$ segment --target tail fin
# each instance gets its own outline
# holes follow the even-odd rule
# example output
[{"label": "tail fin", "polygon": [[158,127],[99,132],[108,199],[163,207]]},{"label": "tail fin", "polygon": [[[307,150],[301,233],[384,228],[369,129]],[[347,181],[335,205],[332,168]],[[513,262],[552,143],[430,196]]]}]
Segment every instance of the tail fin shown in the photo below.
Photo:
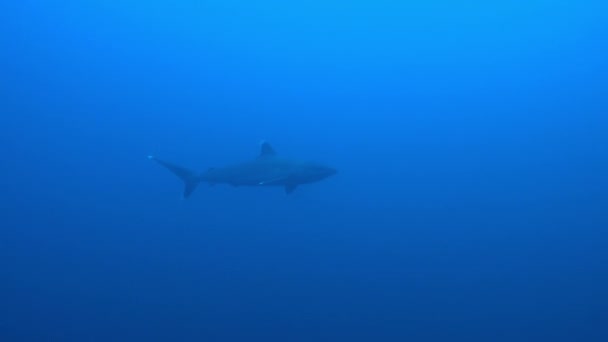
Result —
[{"label": "tail fin", "polygon": [[148,159],[152,160],[163,166],[173,173],[183,181],[185,186],[184,185],[183,199],[188,198],[193,192],[196,188],[200,181],[200,180],[196,173],[190,170],[168,162],[158,159],[153,156],[148,156]]}]

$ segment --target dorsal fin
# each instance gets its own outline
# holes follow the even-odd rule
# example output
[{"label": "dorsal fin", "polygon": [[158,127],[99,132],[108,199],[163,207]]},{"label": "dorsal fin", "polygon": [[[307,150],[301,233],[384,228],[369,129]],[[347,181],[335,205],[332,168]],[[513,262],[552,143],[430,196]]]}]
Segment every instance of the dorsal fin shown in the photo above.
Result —
[{"label": "dorsal fin", "polygon": [[259,157],[262,157],[275,156],[276,154],[275,150],[273,148],[268,142],[264,141],[261,144],[260,153]]}]

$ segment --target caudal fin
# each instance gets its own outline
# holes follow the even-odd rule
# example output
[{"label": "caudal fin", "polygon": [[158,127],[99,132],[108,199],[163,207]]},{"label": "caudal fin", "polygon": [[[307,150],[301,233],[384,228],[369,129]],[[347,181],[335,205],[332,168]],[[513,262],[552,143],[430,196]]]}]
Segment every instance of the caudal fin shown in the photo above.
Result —
[{"label": "caudal fin", "polygon": [[148,159],[152,160],[156,162],[166,168],[173,173],[183,181],[184,185],[183,198],[188,198],[193,192],[199,184],[200,180],[196,173],[188,169],[179,166],[172,163],[161,160],[153,156],[148,156]]}]

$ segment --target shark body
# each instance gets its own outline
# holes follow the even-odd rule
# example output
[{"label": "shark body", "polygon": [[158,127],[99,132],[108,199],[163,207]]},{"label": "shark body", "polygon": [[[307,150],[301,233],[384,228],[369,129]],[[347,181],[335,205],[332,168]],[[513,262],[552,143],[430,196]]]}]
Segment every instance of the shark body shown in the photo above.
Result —
[{"label": "shark body", "polygon": [[272,186],[283,187],[286,193],[290,194],[300,185],[320,181],[337,173],[335,169],[318,163],[297,161],[279,157],[269,143],[263,142],[261,146],[259,156],[253,160],[218,168],[211,168],[204,172],[198,173],[188,169],[152,156],[148,157],[169,170],[181,179],[185,183],[183,197],[187,199],[201,182],[206,182],[210,184],[228,184],[234,186]]}]

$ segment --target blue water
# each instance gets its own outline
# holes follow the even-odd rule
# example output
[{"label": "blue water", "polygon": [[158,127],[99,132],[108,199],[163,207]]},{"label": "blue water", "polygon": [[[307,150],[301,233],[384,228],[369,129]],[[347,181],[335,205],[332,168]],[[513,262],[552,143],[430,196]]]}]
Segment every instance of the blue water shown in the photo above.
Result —
[{"label": "blue water", "polygon": [[[101,1],[19,1],[0,4],[0,149],[0,341],[608,341],[608,134],[608,5],[602,1],[300,1]],[[261,139],[271,142],[281,156],[326,163],[340,170],[333,178],[300,187],[289,197],[279,188],[200,187],[189,200],[180,200],[182,186],[176,177],[145,158],[150,153],[199,171],[256,157]]]}]

